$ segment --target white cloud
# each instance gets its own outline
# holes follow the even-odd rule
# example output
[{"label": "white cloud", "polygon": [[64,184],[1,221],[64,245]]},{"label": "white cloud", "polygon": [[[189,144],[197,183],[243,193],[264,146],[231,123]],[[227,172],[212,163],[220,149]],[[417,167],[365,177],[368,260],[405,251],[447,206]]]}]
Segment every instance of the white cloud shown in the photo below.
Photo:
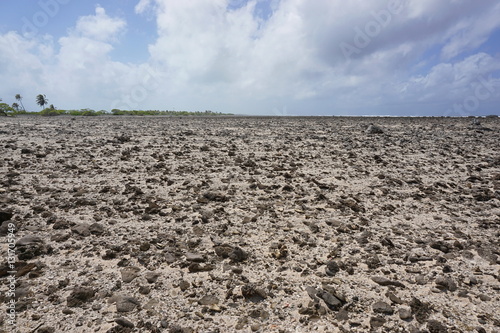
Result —
[{"label": "white cloud", "polygon": [[[137,66],[112,60],[113,45],[126,35],[127,24],[124,19],[108,16],[104,8],[98,6],[94,15],[80,17],[68,34],[54,43],[53,39],[28,40],[13,32],[0,36],[0,47],[8,52],[0,53],[0,75],[11,78],[22,77],[22,82],[54,94],[66,107],[123,108],[169,108],[199,110],[209,109],[228,112],[267,113],[286,107],[289,114],[316,109],[315,113],[349,112],[356,109],[358,113],[383,112],[387,106],[396,104],[451,103],[473,89],[478,75],[488,76],[498,70],[496,55],[476,52],[500,26],[496,19],[500,13],[500,4],[492,0],[477,3],[467,0],[445,0],[437,2],[428,0],[329,1],[282,0],[265,7],[261,0],[242,1],[238,0],[139,0],[134,13],[156,17],[158,39],[149,46],[150,60]],[[347,57],[342,45],[350,45],[354,51]],[[0,88],[0,96],[7,92]]]},{"label": "white cloud", "polygon": [[497,5],[487,11],[478,21],[476,17],[466,17],[453,28],[454,33],[449,42],[443,47],[442,56],[445,59],[450,59],[465,51],[473,50],[485,43],[488,39],[491,32],[499,28],[500,28],[500,20],[497,19],[500,17],[500,2]]},{"label": "white cloud", "polygon": [[97,15],[84,16],[78,19],[74,33],[75,35],[79,35],[98,41],[107,42],[116,40],[118,34],[122,32],[126,26],[126,22],[122,19],[109,17],[106,13],[104,8],[97,6],[95,11]]}]

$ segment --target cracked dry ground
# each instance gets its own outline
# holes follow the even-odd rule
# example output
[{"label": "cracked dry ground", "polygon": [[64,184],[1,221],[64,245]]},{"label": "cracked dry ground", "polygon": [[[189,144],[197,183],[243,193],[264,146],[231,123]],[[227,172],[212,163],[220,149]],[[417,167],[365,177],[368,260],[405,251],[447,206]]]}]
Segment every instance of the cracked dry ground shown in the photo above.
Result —
[{"label": "cracked dry ground", "polygon": [[[108,117],[89,118],[35,117],[2,118],[0,124],[0,209],[2,244],[0,332],[262,332],[500,332],[499,212],[500,186],[500,120],[492,118],[482,119],[482,126],[471,124],[470,119],[432,118],[228,118]],[[9,326],[7,312],[6,224],[16,224],[16,327]],[[365,131],[371,121],[385,130],[383,134],[369,134]]]}]

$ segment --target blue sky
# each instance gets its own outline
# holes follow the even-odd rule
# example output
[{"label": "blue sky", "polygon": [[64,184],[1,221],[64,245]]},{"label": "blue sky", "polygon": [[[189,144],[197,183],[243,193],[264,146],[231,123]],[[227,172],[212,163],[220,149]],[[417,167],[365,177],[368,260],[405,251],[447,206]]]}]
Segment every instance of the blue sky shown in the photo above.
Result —
[{"label": "blue sky", "polygon": [[50,103],[61,109],[90,108],[98,110],[131,109],[208,110],[246,114],[291,115],[450,115],[460,116],[500,114],[500,2],[493,0],[476,1],[468,0],[354,0],[347,2],[340,0],[112,0],[90,1],[64,0],[5,0],[0,2],[0,99],[13,104],[15,94],[20,93],[27,109],[36,110],[35,98],[38,93],[46,94]]}]

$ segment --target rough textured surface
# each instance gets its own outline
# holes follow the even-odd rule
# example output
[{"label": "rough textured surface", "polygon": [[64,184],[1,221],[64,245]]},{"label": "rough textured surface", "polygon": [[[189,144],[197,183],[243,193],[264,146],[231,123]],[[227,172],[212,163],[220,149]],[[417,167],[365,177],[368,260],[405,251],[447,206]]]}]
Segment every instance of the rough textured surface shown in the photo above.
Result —
[{"label": "rough textured surface", "polygon": [[[470,125],[470,119],[425,118],[162,118],[118,117],[80,118],[60,117],[50,118],[22,117],[0,119],[0,217],[3,236],[9,221],[17,225],[17,331],[22,332],[365,332],[499,332],[500,149],[499,119],[481,120],[487,131]],[[5,305],[8,273],[4,254],[0,274],[2,280],[0,301]],[[2,310],[0,330],[11,333]],[[7,253],[7,244],[2,241],[2,253]]]}]

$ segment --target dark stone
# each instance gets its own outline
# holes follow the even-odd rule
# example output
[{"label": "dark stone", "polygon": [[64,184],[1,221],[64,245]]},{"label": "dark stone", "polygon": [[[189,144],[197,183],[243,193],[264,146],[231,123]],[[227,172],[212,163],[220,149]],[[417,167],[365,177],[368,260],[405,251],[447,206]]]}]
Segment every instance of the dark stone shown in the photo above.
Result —
[{"label": "dark stone", "polygon": [[409,304],[414,315],[416,320],[420,323],[422,323],[426,321],[429,317],[433,309],[432,308],[428,303],[421,302],[420,300],[414,297],[413,297]]},{"label": "dark stone", "polygon": [[125,318],[121,317],[120,318],[116,318],[115,321],[118,325],[128,328],[134,328],[135,325],[132,322]]},{"label": "dark stone", "polygon": [[5,211],[0,211],[0,223],[2,223],[4,222],[12,219],[13,215],[11,212]]},{"label": "dark stone", "polygon": [[59,242],[63,242],[69,239],[72,236],[68,233],[64,234],[60,233],[58,233],[51,236],[51,241]]},{"label": "dark stone", "polygon": [[216,297],[212,295],[206,295],[204,296],[197,302],[201,305],[212,305],[217,304],[219,303],[219,299]]},{"label": "dark stone", "polygon": [[152,245],[148,242],[144,242],[140,245],[139,249],[144,252],[149,250],[151,246]]},{"label": "dark stone", "polygon": [[365,262],[370,269],[375,269],[383,265],[382,264],[380,260],[380,259],[377,254],[375,254],[367,258]]},{"label": "dark stone", "polygon": [[448,332],[448,328],[440,322],[436,320],[429,320],[427,323],[427,329],[428,329],[430,333],[446,333]]},{"label": "dark stone", "polygon": [[51,249],[48,247],[46,247],[43,241],[40,237],[36,236],[26,236],[16,241],[16,251],[20,260],[28,260],[38,256],[50,253]]},{"label": "dark stone", "polygon": [[188,267],[188,271],[192,273],[208,271],[215,269],[215,267],[214,266],[210,264],[202,265],[198,263],[191,263]]},{"label": "dark stone", "polygon": [[204,199],[208,201],[223,202],[228,201],[228,197],[221,193],[215,192],[206,192],[205,194],[204,192],[202,199]]},{"label": "dark stone", "polygon": [[412,314],[410,309],[402,308],[398,311],[400,319],[404,320],[408,320],[408,321],[412,319]]},{"label": "dark stone", "polygon": [[0,223],[0,236],[7,236],[7,234],[12,233],[10,232],[15,233],[17,230],[17,223],[13,221],[9,220],[6,220]]},{"label": "dark stone", "polygon": [[457,285],[453,280],[452,278],[448,277],[439,277],[437,278],[436,278],[435,282],[438,287],[438,288],[446,290],[453,292],[457,290],[458,289]]},{"label": "dark stone", "polygon": [[160,275],[160,273],[154,272],[147,272],[145,275],[145,277],[148,283],[155,283],[159,277]]},{"label": "dark stone", "polygon": [[386,323],[386,319],[382,317],[378,316],[376,317],[371,317],[370,320],[370,327],[373,329],[377,329],[381,327]]},{"label": "dark stone", "polygon": [[116,304],[116,308],[117,312],[130,312],[134,310],[139,307],[140,307],[140,303],[136,298],[132,297],[124,296],[122,296],[117,299]]},{"label": "dark stone", "polygon": [[332,260],[329,260],[326,265],[325,271],[327,275],[332,276],[333,276],[340,271],[340,268],[336,261]]},{"label": "dark stone", "polygon": [[223,245],[218,245],[214,246],[214,250],[217,255],[218,256],[224,258],[229,258],[230,253],[232,252],[233,248],[231,245],[227,244],[221,244]]},{"label": "dark stone", "polygon": [[319,302],[319,298],[317,296],[318,290],[316,288],[309,286],[307,288],[306,286],[306,291],[311,299],[316,302]]},{"label": "dark stone", "polygon": [[371,124],[370,124],[366,130],[366,133],[369,134],[382,134],[385,132],[379,127],[375,125]]},{"label": "dark stone", "polygon": [[53,224],[52,228],[55,230],[59,230],[66,229],[70,228],[71,224],[66,220],[63,219],[59,219]]},{"label": "dark stone", "polygon": [[95,290],[93,288],[89,287],[75,287],[72,292],[67,298],[67,306],[70,307],[80,307],[85,303],[89,301],[93,298],[95,294]]},{"label": "dark stone", "polygon": [[452,246],[442,241],[435,241],[430,244],[431,249],[432,248],[438,250],[444,253],[449,253],[452,247]]},{"label": "dark stone", "polygon": [[71,226],[71,231],[74,233],[83,237],[87,237],[90,236],[90,225],[86,223],[79,223],[81,224],[77,224],[72,227]]},{"label": "dark stone", "polygon": [[201,263],[206,261],[206,259],[202,254],[187,252],[185,255],[186,260],[192,262],[196,262]]},{"label": "dark stone", "polygon": [[267,298],[267,294],[264,289],[259,288],[252,284],[247,284],[241,287],[241,289],[243,297],[253,302],[258,302],[262,301]]},{"label": "dark stone", "polygon": [[331,310],[335,310],[336,311],[340,309],[344,304],[344,302],[334,295],[333,296],[330,292],[323,290],[319,290],[317,296],[321,298]]},{"label": "dark stone", "polygon": [[151,292],[151,288],[148,286],[140,286],[138,291],[139,291],[140,294],[147,295]]},{"label": "dark stone", "polygon": [[121,270],[122,281],[126,283],[128,283],[132,281],[139,275],[140,269],[140,268],[132,266],[128,267],[125,267],[125,268]]},{"label": "dark stone", "polygon": [[103,234],[104,234],[105,231],[104,226],[98,223],[94,223],[89,226],[89,230],[92,235],[96,235],[99,236]]},{"label": "dark stone", "polygon": [[187,281],[185,280],[181,280],[179,284],[179,289],[180,287],[181,291],[186,291],[184,290],[190,289],[188,288],[192,285]]},{"label": "dark stone", "polygon": [[394,309],[388,304],[384,302],[380,301],[378,301],[372,305],[372,309],[375,313],[379,313],[387,315],[391,315],[394,313]]},{"label": "dark stone", "polygon": [[345,321],[349,319],[349,315],[347,310],[343,308],[339,310],[336,316],[335,315],[336,320],[341,321]]},{"label": "dark stone", "polygon": [[248,255],[244,250],[239,247],[235,246],[229,254],[229,258],[234,262],[241,262],[245,261],[248,257]]},{"label": "dark stone", "polygon": [[405,285],[402,283],[398,281],[395,281],[388,279],[387,278],[378,276],[373,276],[375,277],[371,277],[372,281],[376,282],[378,284],[384,286],[394,286],[398,287],[405,288]]}]

